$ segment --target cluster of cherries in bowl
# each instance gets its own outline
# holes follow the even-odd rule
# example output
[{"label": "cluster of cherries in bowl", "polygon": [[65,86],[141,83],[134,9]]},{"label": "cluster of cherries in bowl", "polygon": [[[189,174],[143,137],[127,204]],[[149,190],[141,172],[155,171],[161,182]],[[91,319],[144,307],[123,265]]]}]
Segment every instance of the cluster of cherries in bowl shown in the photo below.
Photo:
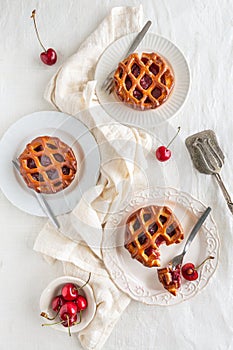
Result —
[{"label": "cluster of cherries in bowl", "polygon": [[43,326],[48,326],[57,324],[61,324],[63,326],[68,328],[69,335],[71,335],[70,328],[71,327],[81,323],[82,319],[82,312],[87,309],[88,303],[86,297],[79,292],[87,285],[90,279],[91,275],[90,273],[88,280],[80,287],[71,282],[64,284],[61,288],[61,293],[53,298],[51,302],[51,307],[55,314],[52,318],[46,312],[41,312],[41,316],[51,321],[52,321],[59,317],[59,321],[55,323],[47,323],[41,325]]}]

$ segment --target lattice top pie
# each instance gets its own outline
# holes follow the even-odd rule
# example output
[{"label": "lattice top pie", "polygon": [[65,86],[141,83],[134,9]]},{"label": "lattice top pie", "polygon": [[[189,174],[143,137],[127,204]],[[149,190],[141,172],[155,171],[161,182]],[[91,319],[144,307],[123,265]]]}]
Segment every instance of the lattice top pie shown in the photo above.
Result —
[{"label": "lattice top pie", "polygon": [[156,108],[162,105],[168,98],[173,88],[175,79],[174,78],[174,74],[170,65],[165,59],[156,53],[142,53],[141,57],[136,53],[131,54],[124,60],[120,62],[114,76],[115,84],[115,92],[119,99],[132,107],[142,110]]},{"label": "lattice top pie", "polygon": [[130,252],[131,256],[147,267],[153,267],[160,266],[160,255],[159,248],[162,243],[169,245],[175,243],[179,243],[183,240],[184,236],[183,230],[180,223],[173,213],[171,209],[166,206],[161,206],[151,205],[139,209],[129,216],[126,223],[125,248]]},{"label": "lattice top pie", "polygon": [[77,162],[74,154],[71,148],[57,137],[45,136],[41,136],[33,140],[28,144],[23,152],[19,157],[20,167],[20,172],[28,186],[37,192],[46,193],[55,193],[67,188],[74,179],[77,169]]}]

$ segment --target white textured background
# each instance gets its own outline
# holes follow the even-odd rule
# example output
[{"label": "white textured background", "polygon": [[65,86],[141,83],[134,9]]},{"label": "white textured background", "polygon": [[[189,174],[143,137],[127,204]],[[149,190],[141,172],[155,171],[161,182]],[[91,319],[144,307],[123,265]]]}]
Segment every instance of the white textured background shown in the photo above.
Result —
[{"label": "white textured background", "polygon": [[[209,128],[215,130],[226,157],[222,173],[229,191],[233,195],[232,169],[233,169],[232,125],[233,109],[233,0],[164,0],[160,1],[88,0],[46,0],[42,1],[26,0],[0,0],[0,117],[1,121],[0,138],[11,124],[24,115],[33,112],[52,108],[43,98],[44,89],[47,83],[59,66],[69,55],[73,54],[81,43],[107,14],[112,7],[122,5],[134,6],[143,3],[145,17],[153,21],[152,31],[169,38],[183,51],[191,67],[192,79],[191,91],[187,102],[181,112],[170,122],[173,127],[181,126],[180,142],[174,145],[174,153],[178,169],[182,169],[182,159],[188,159],[184,141],[188,135]],[[132,302],[116,326],[104,348],[110,350],[117,349],[176,350],[233,350],[233,218],[226,206],[219,189],[211,177],[197,173],[189,163],[186,172],[180,171],[180,187],[213,208],[213,216],[218,225],[221,242],[221,254],[218,269],[206,288],[194,298],[176,306],[170,307],[151,307]],[[38,303],[41,291],[51,279],[62,274],[61,266],[49,266],[32,249],[35,238],[47,219],[27,215],[16,208],[0,193],[1,236],[0,251],[0,350],[24,349],[23,350],[77,349],[81,348],[74,336],[70,338],[62,333],[42,328]],[[58,63],[52,67],[47,67],[39,61],[40,48],[36,39],[30,14],[35,7],[38,13],[37,19],[41,37],[46,47],[54,47],[58,53]],[[154,131],[163,139],[158,128]]]}]

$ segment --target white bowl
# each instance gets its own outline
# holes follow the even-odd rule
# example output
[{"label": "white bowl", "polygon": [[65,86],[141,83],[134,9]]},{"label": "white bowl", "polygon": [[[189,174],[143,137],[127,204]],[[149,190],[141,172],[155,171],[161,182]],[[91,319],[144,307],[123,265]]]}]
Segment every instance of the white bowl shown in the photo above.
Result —
[{"label": "white bowl", "polygon": [[[56,296],[61,294],[61,290],[63,286],[67,283],[73,283],[79,287],[85,284],[85,281],[81,280],[81,279],[69,276],[62,276],[50,282],[48,286],[44,290],[41,295],[40,300],[40,306],[41,312],[45,312],[51,317],[53,317],[55,312],[52,310],[51,305],[52,299]],[[85,296],[87,300],[88,304],[87,309],[82,312],[82,320],[80,324],[75,325],[70,328],[71,333],[78,332],[86,327],[90,323],[94,316],[96,309],[96,305],[92,289],[88,283],[84,288],[79,291],[79,294]],[[55,325],[51,325],[51,328],[61,331],[68,332],[67,328],[60,324]],[[58,317],[53,321],[51,321],[44,319],[46,321],[43,323],[52,323],[60,320]]]}]

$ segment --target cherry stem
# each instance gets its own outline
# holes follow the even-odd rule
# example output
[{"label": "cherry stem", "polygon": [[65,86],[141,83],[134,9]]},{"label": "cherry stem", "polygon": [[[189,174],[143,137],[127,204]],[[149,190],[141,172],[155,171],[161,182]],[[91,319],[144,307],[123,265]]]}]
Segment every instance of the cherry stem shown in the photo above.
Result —
[{"label": "cherry stem", "polygon": [[83,288],[89,283],[91,277],[91,273],[90,271],[89,276],[87,280],[82,286],[77,288],[77,290],[79,290]]},{"label": "cherry stem", "polygon": [[68,326],[68,333],[70,337],[71,335],[70,326],[70,322],[69,317],[70,316],[66,315]]},{"label": "cherry stem", "polygon": [[59,310],[58,310],[55,316],[51,318],[49,317],[47,313],[43,312],[41,312],[40,316],[41,316],[49,320],[53,320],[58,316],[59,312]]},{"label": "cherry stem", "polygon": [[41,46],[45,52],[47,52],[46,48],[44,46],[41,41],[37,27],[35,18],[36,14],[36,10],[33,10],[32,13],[31,17],[33,20],[36,33],[37,37],[38,40]]},{"label": "cherry stem", "polygon": [[166,147],[167,148],[168,148],[177,136],[180,131],[181,127],[179,126],[177,131],[175,135]]},{"label": "cherry stem", "polygon": [[64,320],[54,323],[47,323],[49,324],[46,323],[41,325],[44,326],[50,326],[64,323]]},{"label": "cherry stem", "polygon": [[82,319],[82,310],[80,310],[80,315],[79,322],[76,322],[72,325],[76,325],[81,323]]},{"label": "cherry stem", "polygon": [[214,257],[212,256],[207,257],[201,264],[200,264],[195,268],[196,270],[200,268],[206,261],[210,259],[214,259]]}]

